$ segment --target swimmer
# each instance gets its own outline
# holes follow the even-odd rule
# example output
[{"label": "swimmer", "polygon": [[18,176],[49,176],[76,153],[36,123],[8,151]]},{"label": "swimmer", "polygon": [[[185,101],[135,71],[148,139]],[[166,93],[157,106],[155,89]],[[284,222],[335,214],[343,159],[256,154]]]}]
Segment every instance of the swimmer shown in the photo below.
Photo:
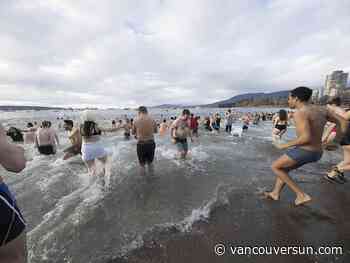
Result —
[{"label": "swimmer", "polygon": [[287,130],[288,122],[288,118],[287,113],[284,109],[280,110],[276,116],[273,121],[273,125],[272,136],[273,141],[275,141],[282,138],[282,136]]},{"label": "swimmer", "polygon": [[64,120],[64,129],[69,132],[68,133],[68,138],[72,145],[63,151],[65,153],[63,159],[63,160],[67,160],[76,155],[81,154],[82,141],[82,137],[78,128],[74,127],[74,124],[72,120]]},{"label": "swimmer", "polygon": [[192,133],[191,135],[189,120],[190,116],[190,112],[188,109],[184,109],[181,116],[174,121],[171,127],[171,132],[170,130],[172,141],[173,143],[177,145],[178,151],[179,154],[182,159],[185,159],[188,153],[188,144],[187,137],[190,137],[192,142],[193,142]]},{"label": "swimmer", "polygon": [[157,125],[154,119],[149,116],[147,108],[141,105],[138,110],[138,116],[134,123],[132,132],[136,137],[138,142],[137,145],[137,154],[140,166],[140,175],[143,176],[146,174],[146,165],[148,166],[148,170],[150,174],[154,174],[154,168],[153,163],[156,145],[154,139],[154,134],[157,133]]},{"label": "swimmer", "polygon": [[288,173],[306,164],[319,161],[322,156],[322,134],[327,121],[336,122],[337,132],[337,136],[336,140],[340,140],[347,130],[348,126],[348,122],[343,118],[324,107],[308,104],[312,94],[312,90],[306,87],[298,87],[290,92],[288,99],[288,104],[291,109],[296,109],[294,116],[297,138],[285,144],[275,144],[277,148],[283,150],[288,149],[285,154],[272,164],[272,169],[276,176],[274,189],[270,192],[264,192],[265,196],[273,200],[279,200],[281,191],[286,183],[296,195],[295,203],[296,207],[311,201],[311,197],[302,190],[291,178]]}]

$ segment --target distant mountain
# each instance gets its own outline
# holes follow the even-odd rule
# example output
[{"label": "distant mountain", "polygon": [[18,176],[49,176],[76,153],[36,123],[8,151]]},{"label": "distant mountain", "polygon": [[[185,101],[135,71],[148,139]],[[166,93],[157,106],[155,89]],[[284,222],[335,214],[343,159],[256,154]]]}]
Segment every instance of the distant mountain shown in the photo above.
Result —
[{"label": "distant mountain", "polygon": [[44,110],[65,110],[64,108],[54,107],[50,107],[32,106],[0,106],[0,111],[16,111],[33,110],[37,111]]},{"label": "distant mountain", "polygon": [[286,106],[288,98],[289,91],[277,91],[279,92],[265,93],[250,93],[238,95],[226,100],[220,101],[210,104],[206,105],[202,105],[202,107],[234,107],[257,106]]}]

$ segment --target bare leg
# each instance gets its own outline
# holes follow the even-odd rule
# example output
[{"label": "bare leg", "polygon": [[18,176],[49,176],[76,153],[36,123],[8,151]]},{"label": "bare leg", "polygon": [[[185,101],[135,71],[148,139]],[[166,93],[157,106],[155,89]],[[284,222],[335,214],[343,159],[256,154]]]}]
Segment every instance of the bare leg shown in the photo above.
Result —
[{"label": "bare leg", "polygon": [[98,159],[103,165],[103,172],[101,176],[105,176],[106,170],[107,156],[103,156],[105,157],[99,158]]},{"label": "bare leg", "polygon": [[91,176],[95,176],[96,174],[96,169],[95,160],[88,160],[90,161],[85,161],[86,164],[88,168],[89,174]]},{"label": "bare leg", "polygon": [[343,146],[344,157],[344,161],[338,164],[337,166],[338,168],[341,172],[350,171],[350,146]]},{"label": "bare leg", "polygon": [[154,167],[153,163],[150,163],[149,162],[148,167],[149,174],[153,176],[154,174]]},{"label": "bare leg", "polygon": [[146,174],[145,164],[140,164],[140,168],[139,172],[140,176],[145,176]]},{"label": "bare leg", "polygon": [[24,231],[20,236],[15,239],[4,246],[0,247],[0,262],[13,263],[26,263],[27,261],[26,237],[26,233]]},{"label": "bare leg", "polygon": [[264,193],[269,197],[270,197],[275,200],[279,200],[280,193],[283,187],[284,183],[288,185],[291,189],[296,194],[295,205],[300,205],[309,201],[311,201],[311,197],[302,191],[297,185],[289,176],[287,170],[289,168],[291,168],[296,165],[296,162],[288,157],[287,155],[284,155],[281,157],[273,163],[271,168],[276,175],[277,176],[274,190],[273,191],[269,193]]}]

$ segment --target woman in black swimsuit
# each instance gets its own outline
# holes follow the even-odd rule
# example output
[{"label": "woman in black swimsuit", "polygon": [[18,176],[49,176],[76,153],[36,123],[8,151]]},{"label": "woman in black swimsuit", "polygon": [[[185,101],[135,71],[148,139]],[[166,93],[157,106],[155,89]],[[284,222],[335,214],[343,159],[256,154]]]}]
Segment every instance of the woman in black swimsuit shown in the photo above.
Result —
[{"label": "woman in black swimsuit", "polygon": [[282,109],[282,110],[279,111],[278,115],[273,121],[273,127],[272,136],[273,140],[280,139],[281,139],[283,134],[287,131],[288,121],[288,115],[286,111]]}]

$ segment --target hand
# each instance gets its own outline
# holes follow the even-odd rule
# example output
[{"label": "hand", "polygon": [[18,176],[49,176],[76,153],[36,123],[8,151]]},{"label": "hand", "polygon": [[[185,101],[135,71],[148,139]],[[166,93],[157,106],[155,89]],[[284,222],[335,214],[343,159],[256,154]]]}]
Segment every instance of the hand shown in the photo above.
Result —
[{"label": "hand", "polygon": [[274,145],[277,149],[282,150],[286,149],[289,147],[285,144],[280,144],[276,142],[275,141]]}]

